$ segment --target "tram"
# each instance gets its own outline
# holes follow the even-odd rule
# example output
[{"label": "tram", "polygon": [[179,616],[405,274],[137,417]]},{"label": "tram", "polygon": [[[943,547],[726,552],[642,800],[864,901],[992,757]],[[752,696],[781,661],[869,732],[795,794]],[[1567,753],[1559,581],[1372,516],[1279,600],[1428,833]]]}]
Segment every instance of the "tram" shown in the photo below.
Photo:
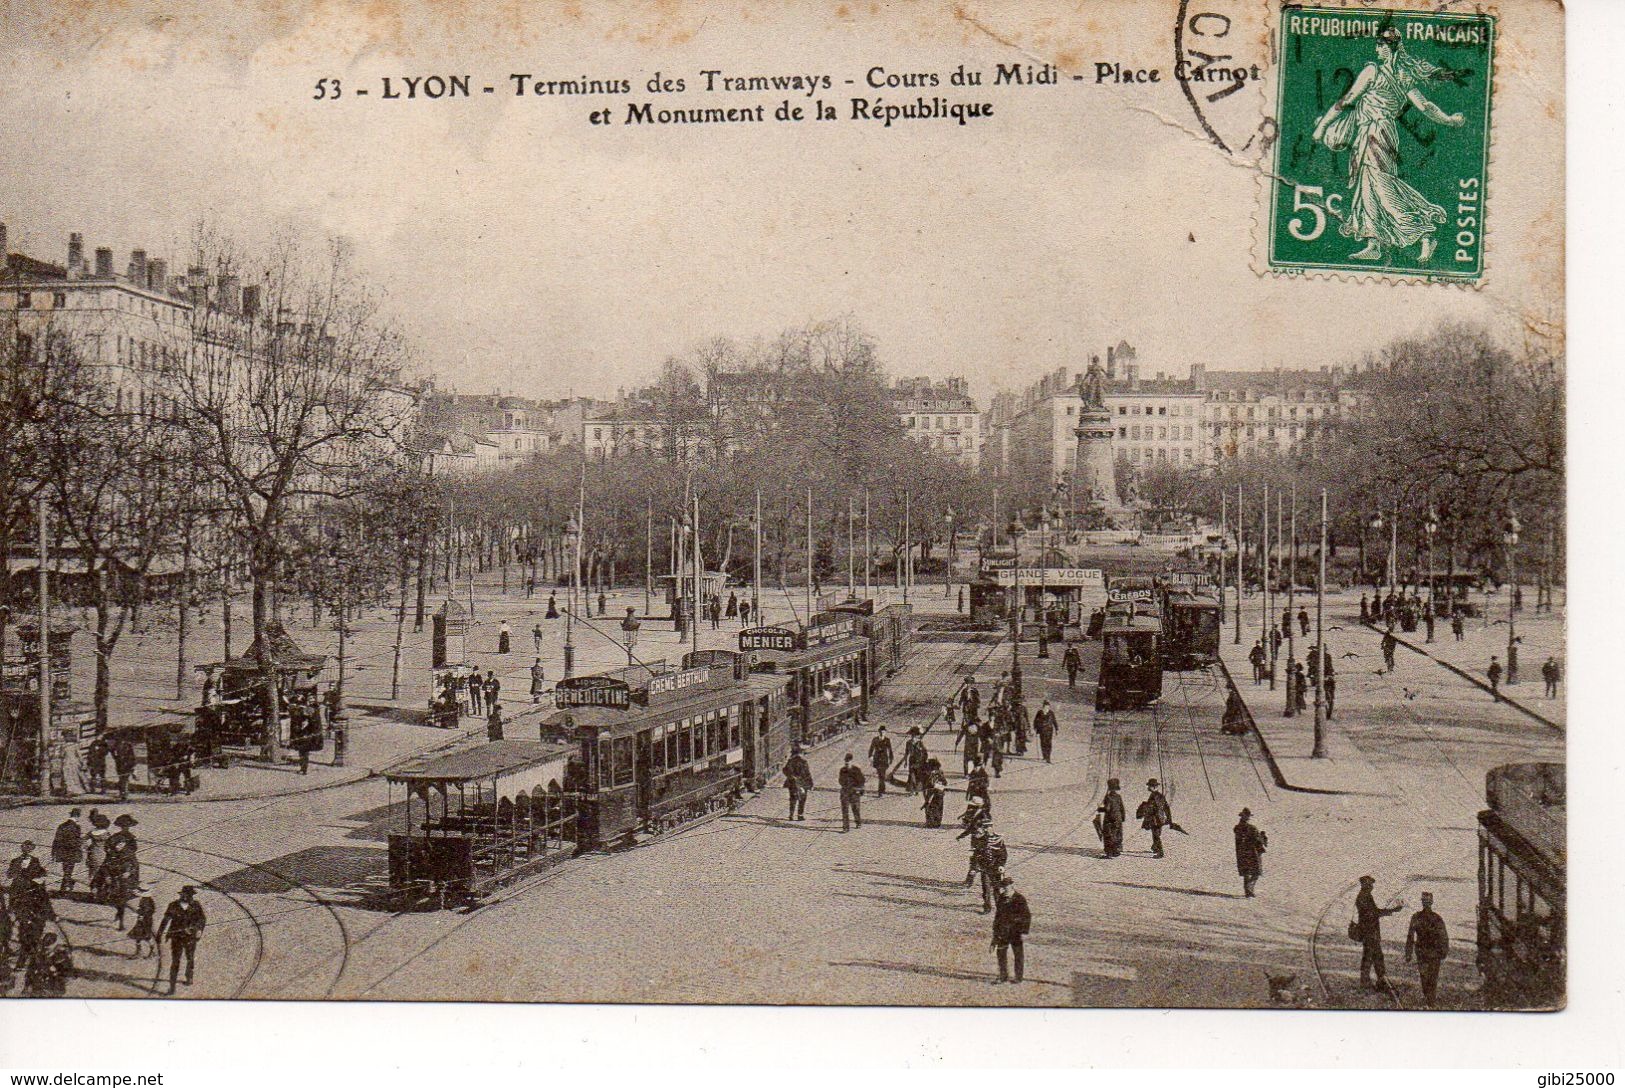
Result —
[{"label": "tram", "polygon": [[828,612],[854,615],[856,633],[870,643],[867,670],[870,697],[880,689],[888,679],[902,669],[911,646],[913,622],[912,605],[892,604],[876,609],[873,600],[849,599],[830,604]]},{"label": "tram", "polygon": [[747,673],[748,659],[735,655],[730,662],[714,656],[728,651],[707,651],[680,669],[637,667],[561,680],[554,690],[558,711],[541,723],[543,736],[571,737],[577,745],[583,780],[578,826],[579,847],[584,850],[633,841],[638,833],[664,833],[711,813],[732,808],[745,789],[760,788],[789,753],[787,686],[783,678]]},{"label": "tram", "polygon": [[1163,626],[1154,605],[1144,606],[1129,601],[1109,603],[1101,628],[1102,650],[1095,705],[1097,710],[1147,706],[1160,698],[1162,687],[1162,668],[1161,649]]},{"label": "tram", "polygon": [[576,852],[577,805],[581,786],[580,765],[574,745],[504,739],[398,768],[386,773],[389,806],[395,821],[388,838],[389,884],[392,894],[410,903],[430,898],[443,908],[449,900],[474,900]]},{"label": "tram", "polygon": [[853,727],[867,715],[872,682],[870,641],[857,632],[857,618],[849,613],[827,611],[814,614],[808,625],[799,631],[784,627],[762,627],[739,632],[740,652],[754,655],[752,674],[784,677],[789,707],[797,725],[795,741],[811,747]]},{"label": "tram", "polygon": [[1218,660],[1221,620],[1219,604],[1214,596],[1185,589],[1171,588],[1164,592],[1162,612],[1166,630],[1163,648],[1164,667],[1176,671],[1207,668]]},{"label": "tram", "polygon": [[1479,813],[1477,964],[1484,978],[1483,999],[1492,1008],[1543,1009],[1561,1007],[1564,1002],[1566,955],[1566,767],[1556,763],[1503,764],[1485,777],[1488,808]]}]

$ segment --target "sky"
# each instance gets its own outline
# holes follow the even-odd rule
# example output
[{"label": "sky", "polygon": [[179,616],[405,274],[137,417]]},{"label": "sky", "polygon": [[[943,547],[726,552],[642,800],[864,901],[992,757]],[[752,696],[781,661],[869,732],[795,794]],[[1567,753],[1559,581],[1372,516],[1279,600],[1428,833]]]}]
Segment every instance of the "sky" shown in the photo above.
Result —
[{"label": "sky", "polygon": [[[1173,83],[1118,87],[1093,83],[1095,62],[1170,67],[1169,3],[938,5],[467,4],[304,3],[75,5],[72,17],[17,13],[0,30],[0,90],[13,146],[0,168],[0,210],[14,249],[61,262],[70,230],[115,249],[118,268],[135,246],[181,266],[193,224],[208,220],[251,247],[286,230],[347,237],[417,344],[419,368],[447,387],[538,396],[603,395],[653,379],[661,360],[718,334],[746,340],[824,317],[847,315],[872,334],[891,374],[968,377],[978,395],[1022,386],[1059,366],[1075,370],[1122,338],[1137,346],[1143,373],[1345,364],[1443,320],[1484,321],[1511,339],[1562,328],[1562,61],[1556,33],[1509,35],[1497,88],[1486,287],[1468,288],[1260,276],[1253,220],[1263,205],[1257,146],[1228,155],[1205,140]],[[592,126],[591,110],[649,101],[658,107],[775,104],[785,98],[836,103],[840,122],[718,126]],[[1016,62],[1050,63],[1091,78],[1045,87],[870,91],[867,71],[947,73]],[[910,102],[918,94],[993,102],[995,116],[968,124],[847,121],[852,96]],[[830,74],[833,88],[817,94],[694,95],[705,68],[732,74]],[[469,100],[383,101],[382,77],[467,72],[476,91]],[[513,72],[544,79],[629,78],[632,95],[515,97]],[[1262,82],[1212,108],[1212,123],[1238,148],[1257,127],[1270,89]],[[1233,11],[1237,60],[1269,64],[1262,4],[1211,0]],[[685,95],[645,93],[655,72],[687,82]],[[317,79],[340,78],[347,92],[336,102],[312,97]]]}]

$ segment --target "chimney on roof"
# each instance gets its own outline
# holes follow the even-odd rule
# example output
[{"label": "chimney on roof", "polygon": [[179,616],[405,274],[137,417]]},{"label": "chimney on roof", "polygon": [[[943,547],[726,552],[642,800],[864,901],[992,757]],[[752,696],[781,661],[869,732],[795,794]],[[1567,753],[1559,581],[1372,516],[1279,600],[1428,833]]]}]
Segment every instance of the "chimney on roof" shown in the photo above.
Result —
[{"label": "chimney on roof", "polygon": [[95,251],[95,274],[97,278],[110,279],[114,276],[113,267],[113,250],[108,247],[98,247]]},{"label": "chimney on roof", "polygon": [[216,305],[221,309],[229,313],[237,313],[240,301],[240,278],[233,274],[227,274],[219,277],[216,286]]},{"label": "chimney on roof", "polygon": [[244,316],[252,318],[258,315],[261,307],[261,289],[259,285],[252,284],[242,288],[241,299],[241,311]]},{"label": "chimney on roof", "polygon": [[1205,363],[1192,363],[1190,370],[1190,378],[1192,385],[1193,391],[1199,393],[1205,391]]},{"label": "chimney on roof", "polygon": [[81,274],[84,268],[84,260],[83,237],[81,233],[74,232],[69,235],[67,266],[67,273],[70,278],[75,278]]},{"label": "chimney on roof", "polygon": [[[1108,378],[1115,378],[1115,370],[1116,354],[1114,346],[1108,345],[1107,354],[1106,374]],[[1097,356],[1093,359],[1098,360]]]},{"label": "chimney on roof", "polygon": [[168,286],[167,261],[163,259],[152,259],[148,265],[148,274],[147,285],[150,289],[163,293],[167,293]]},{"label": "chimney on roof", "polygon": [[147,281],[147,255],[144,249],[132,250],[127,270],[127,279],[137,286],[145,288]]}]

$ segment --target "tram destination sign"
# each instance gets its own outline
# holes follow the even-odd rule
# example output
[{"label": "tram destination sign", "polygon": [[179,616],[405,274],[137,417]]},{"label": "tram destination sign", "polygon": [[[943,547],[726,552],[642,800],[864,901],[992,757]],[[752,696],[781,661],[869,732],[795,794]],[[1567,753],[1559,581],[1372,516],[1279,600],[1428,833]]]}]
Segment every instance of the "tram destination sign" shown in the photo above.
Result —
[{"label": "tram destination sign", "polygon": [[741,631],[739,635],[739,647],[741,651],[769,650],[792,651],[797,648],[798,633],[788,628],[774,626],[749,629]]},{"label": "tram destination sign", "polygon": [[559,681],[555,688],[554,695],[556,706],[563,708],[574,707],[602,707],[626,710],[631,705],[631,690],[626,682],[609,677],[597,676],[569,677]]}]

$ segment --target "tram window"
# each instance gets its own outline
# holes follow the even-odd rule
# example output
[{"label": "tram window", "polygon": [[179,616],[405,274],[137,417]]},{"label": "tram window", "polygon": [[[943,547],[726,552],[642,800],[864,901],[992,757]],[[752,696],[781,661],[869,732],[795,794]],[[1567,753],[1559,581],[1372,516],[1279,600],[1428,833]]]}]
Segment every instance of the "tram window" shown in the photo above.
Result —
[{"label": "tram window", "polygon": [[692,743],[692,730],[688,722],[684,722],[679,728],[677,735],[678,741],[678,765],[685,765],[691,762],[693,752]]},{"label": "tram window", "polygon": [[613,774],[612,741],[607,738],[599,742],[598,756],[599,762],[599,784],[601,789],[607,789],[613,786]]},{"label": "tram window", "polygon": [[665,747],[666,751],[666,768],[675,769],[680,766],[677,729],[675,723],[666,725]]},{"label": "tram window", "polygon": [[706,723],[703,716],[696,716],[691,719],[694,743],[693,759],[697,762],[704,759],[709,751],[706,732]]},{"label": "tram window", "polygon": [[728,716],[729,749],[739,748],[741,744],[741,710],[740,706],[729,707]]},{"label": "tram window", "polygon": [[634,743],[631,737],[617,738],[614,743],[614,785],[619,786],[630,784],[634,777]]}]

